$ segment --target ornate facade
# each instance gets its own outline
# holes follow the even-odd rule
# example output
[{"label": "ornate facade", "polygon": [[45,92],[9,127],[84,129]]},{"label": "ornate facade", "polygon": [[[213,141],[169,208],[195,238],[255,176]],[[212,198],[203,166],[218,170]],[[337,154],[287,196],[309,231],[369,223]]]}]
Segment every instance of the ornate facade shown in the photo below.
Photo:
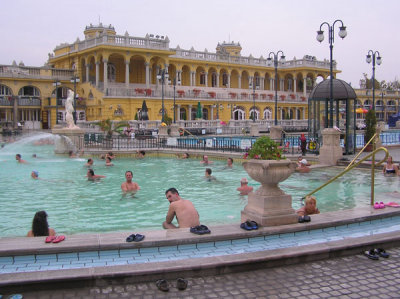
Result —
[{"label": "ornate facade", "polygon": [[[76,89],[78,96],[77,107],[78,121],[89,121],[109,119],[116,120],[135,120],[145,99],[148,109],[149,120],[160,121],[165,106],[164,115],[171,117],[175,113],[177,120],[194,120],[201,106],[202,118],[208,120],[220,120],[225,122],[250,119],[254,117],[257,121],[274,119],[276,112],[278,119],[306,120],[308,116],[307,98],[318,77],[327,78],[329,74],[329,60],[319,61],[314,57],[306,55],[301,59],[294,58],[278,65],[278,79],[276,83],[274,63],[263,57],[241,56],[241,44],[232,42],[217,43],[216,52],[189,50],[179,48],[170,48],[169,37],[148,34],[144,37],[132,37],[127,32],[123,35],[117,35],[114,27],[100,24],[87,26],[84,31],[85,39],[57,46],[50,55],[46,67],[26,67],[22,65],[0,66],[0,122],[19,121],[31,122],[34,128],[52,128],[57,120],[63,123],[65,115],[63,102],[66,97],[67,89]],[[278,101],[278,110],[275,112],[275,85],[277,85]],[[164,85],[158,76],[164,70]],[[334,64],[334,75],[339,72]]]}]

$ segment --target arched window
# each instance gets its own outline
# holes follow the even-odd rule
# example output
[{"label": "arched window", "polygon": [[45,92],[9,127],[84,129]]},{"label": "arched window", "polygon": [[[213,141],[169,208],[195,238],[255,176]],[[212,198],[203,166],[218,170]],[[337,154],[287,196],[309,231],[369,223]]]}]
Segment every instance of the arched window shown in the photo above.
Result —
[{"label": "arched window", "polygon": [[267,109],[264,109],[263,115],[263,119],[267,120],[271,120],[272,118],[272,112],[270,108],[265,108]]},{"label": "arched window", "polygon": [[84,121],[86,119],[85,112],[79,112],[79,114],[78,119],[82,121]]},{"label": "arched window", "polygon": [[223,73],[222,76],[222,84],[223,86],[227,86],[228,84],[228,77],[227,73]]},{"label": "arched window", "polygon": [[244,109],[240,108],[236,108],[233,112],[234,116],[234,120],[245,120],[245,114],[246,116]]},{"label": "arched window", "polygon": [[35,96],[39,97],[40,95],[40,90],[33,86],[23,86],[19,91],[18,95],[21,96]]},{"label": "arched window", "polygon": [[186,109],[184,108],[180,108],[180,112],[179,110],[180,115],[180,119],[183,120],[187,120],[186,113]]},{"label": "arched window", "polygon": [[214,71],[211,76],[211,81],[212,87],[216,87],[217,85],[217,75]]},{"label": "arched window", "polygon": [[8,96],[12,95],[11,90],[8,86],[0,84],[0,96]]},{"label": "arched window", "polygon": [[255,116],[255,120],[258,120],[259,118],[259,111],[257,107],[253,108],[255,107],[252,107],[249,112],[249,119],[253,120]]},{"label": "arched window", "polygon": [[205,85],[205,72],[201,72],[200,75],[200,85]]},{"label": "arched window", "polygon": [[208,120],[208,109],[207,108],[203,108],[203,111],[202,116],[204,120]]},{"label": "arched window", "polygon": [[116,78],[116,70],[115,66],[111,63],[110,62],[107,66],[107,71],[108,73],[107,78],[109,82],[115,82]]}]

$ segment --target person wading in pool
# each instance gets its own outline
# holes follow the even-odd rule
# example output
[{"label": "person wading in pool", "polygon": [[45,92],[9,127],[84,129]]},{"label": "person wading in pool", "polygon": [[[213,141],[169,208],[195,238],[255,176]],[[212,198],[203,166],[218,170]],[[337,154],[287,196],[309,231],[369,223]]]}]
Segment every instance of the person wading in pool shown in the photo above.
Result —
[{"label": "person wading in pool", "polygon": [[[178,191],[174,188],[169,188],[165,193],[167,199],[170,203],[169,209],[166,217],[166,221],[162,224],[165,229],[185,228],[197,226],[200,224],[199,219],[199,215],[192,202],[188,200],[182,199],[179,195]],[[178,227],[171,223],[176,215],[178,223]]]},{"label": "person wading in pool", "polygon": [[105,178],[105,176],[101,175],[96,175],[94,174],[94,170],[92,169],[88,169],[87,174],[88,180],[91,181],[100,180],[101,178]]},{"label": "person wading in pool", "polygon": [[16,155],[15,159],[19,162],[17,163],[23,163],[24,164],[29,163],[27,161],[23,160],[21,155],[20,154],[16,154]]},{"label": "person wading in pool", "polygon": [[121,184],[121,188],[124,193],[130,192],[135,193],[140,189],[139,185],[135,182],[132,181],[133,175],[132,171],[126,171],[125,175],[126,181]]}]

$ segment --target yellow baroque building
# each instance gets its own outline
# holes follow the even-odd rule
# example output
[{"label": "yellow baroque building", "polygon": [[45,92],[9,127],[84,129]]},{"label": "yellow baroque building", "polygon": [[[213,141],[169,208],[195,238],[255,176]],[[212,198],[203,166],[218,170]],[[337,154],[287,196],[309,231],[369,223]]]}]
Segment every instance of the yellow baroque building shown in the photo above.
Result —
[{"label": "yellow baroque building", "polygon": [[[21,120],[28,128],[47,129],[65,121],[65,113],[64,104],[68,89],[77,90],[77,122],[95,121],[108,119],[117,120],[136,120],[145,99],[150,121],[161,121],[162,115],[171,118],[175,115],[176,122],[195,121],[201,108],[201,119],[212,121],[237,122],[255,118],[259,122],[272,122],[276,116],[279,121],[284,120],[305,121],[308,117],[307,99],[319,76],[325,79],[329,76],[329,60],[319,61],[313,56],[306,55],[301,59],[278,61],[276,81],[274,62],[265,57],[241,56],[241,44],[233,42],[218,43],[215,52],[199,51],[193,49],[170,48],[170,39],[166,36],[148,34],[144,37],[132,37],[127,32],[123,35],[117,35],[114,27],[101,25],[88,25],[84,31],[84,40],[58,45],[49,56],[47,64],[43,67],[27,67],[22,64],[0,65],[0,122],[15,126]],[[277,110],[275,110],[275,90],[277,94]],[[334,62],[334,74],[339,73]]]}]

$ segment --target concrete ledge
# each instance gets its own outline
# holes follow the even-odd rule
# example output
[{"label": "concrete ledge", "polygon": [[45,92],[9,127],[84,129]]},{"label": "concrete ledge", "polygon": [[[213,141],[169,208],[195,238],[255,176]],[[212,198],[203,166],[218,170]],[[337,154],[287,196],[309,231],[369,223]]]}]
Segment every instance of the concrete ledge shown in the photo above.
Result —
[{"label": "concrete ledge", "polygon": [[299,223],[287,225],[270,227],[262,227],[257,230],[247,231],[240,229],[239,224],[235,225],[229,225],[209,226],[212,233],[208,235],[196,235],[189,232],[189,229],[161,230],[144,232],[140,231],[134,231],[146,235],[144,241],[137,243],[134,242],[130,243],[125,242],[127,236],[133,232],[121,232],[102,234],[81,234],[66,236],[66,240],[57,244],[49,243],[45,244],[45,237],[27,238],[28,237],[8,238],[0,238],[0,256],[11,256],[41,254],[47,254],[90,251],[97,250],[111,250],[168,246],[218,241],[262,236],[302,231],[343,225],[346,224],[396,216],[400,216],[400,209],[393,208],[375,209],[369,207],[325,213],[311,216],[312,221],[308,223]]},{"label": "concrete ledge", "polygon": [[176,261],[114,266],[63,270],[17,273],[0,275],[0,286],[4,291],[8,286],[14,290],[17,284],[21,288],[38,284],[46,284],[48,288],[50,283],[58,283],[62,282],[75,284],[86,280],[86,284],[95,285],[103,284],[104,280],[117,279],[127,283],[149,281],[161,278],[168,279],[174,279],[180,276],[188,276],[192,277],[208,275],[214,275],[285,265],[319,260],[334,257],[360,253],[364,250],[374,247],[391,247],[400,245],[400,236],[397,231],[365,237],[354,238],[315,245],[298,246],[289,248],[231,255],[203,258],[189,259]]}]

